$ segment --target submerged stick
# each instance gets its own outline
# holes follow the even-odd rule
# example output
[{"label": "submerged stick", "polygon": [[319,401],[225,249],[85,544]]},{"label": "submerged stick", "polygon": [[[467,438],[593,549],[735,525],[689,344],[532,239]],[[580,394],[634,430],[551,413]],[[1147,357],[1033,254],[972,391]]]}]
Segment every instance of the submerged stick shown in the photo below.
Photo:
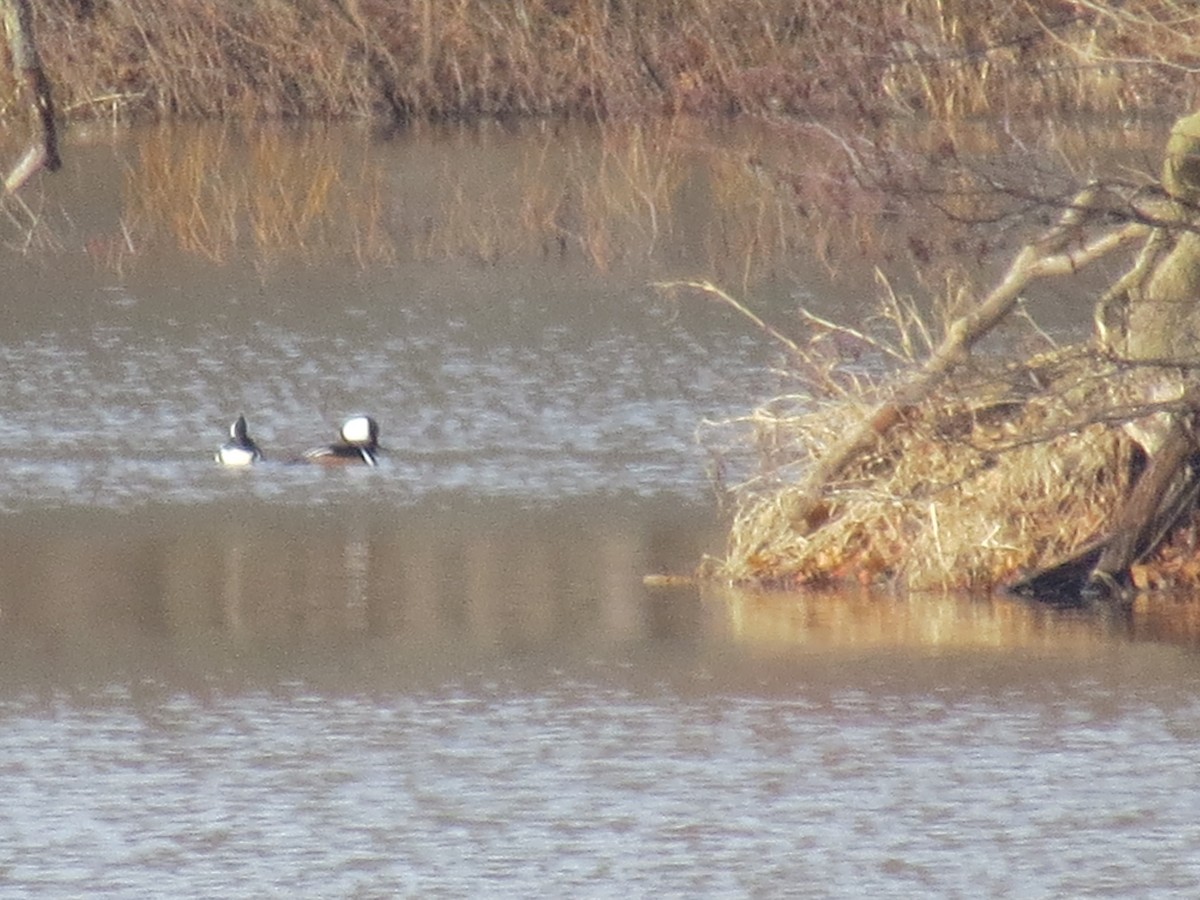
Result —
[{"label": "submerged stick", "polygon": [[813,531],[825,517],[820,501],[824,490],[856,457],[872,448],[879,437],[885,434],[900,418],[905,408],[920,403],[967,357],[972,347],[1012,311],[1025,287],[1035,279],[1073,273],[1115,249],[1149,234],[1150,226],[1135,222],[1072,250],[1067,246],[1079,238],[1081,230],[1095,210],[1098,187],[1091,184],[1075,197],[1055,225],[1038,240],[1022,248],[999,283],[977,307],[951,324],[941,345],[932,354],[912,380],[898,388],[892,397],[882,402],[809,468],[787,510],[793,528],[803,535]]}]

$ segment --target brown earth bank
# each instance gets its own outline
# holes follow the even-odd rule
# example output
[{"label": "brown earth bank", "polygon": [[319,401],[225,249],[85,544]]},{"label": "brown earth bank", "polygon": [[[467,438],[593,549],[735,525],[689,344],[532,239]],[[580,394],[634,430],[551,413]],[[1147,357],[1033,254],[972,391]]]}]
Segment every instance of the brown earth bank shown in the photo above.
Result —
[{"label": "brown earth bank", "polygon": [[[941,118],[1089,113],[1128,114],[1152,108],[1184,108],[1193,101],[1200,46],[1193,40],[1198,13],[1184,0],[1137,0],[1083,3],[1064,0],[911,0],[889,3],[824,0],[669,0],[637,4],[621,0],[225,0],[195,4],[164,0],[41,0],[34,4],[37,38],[60,112],[68,117],[385,117],[392,120],[518,115],[571,115],[599,118],[641,113],[678,112],[881,116],[908,112]],[[0,119],[25,114],[7,65],[0,83]]]}]

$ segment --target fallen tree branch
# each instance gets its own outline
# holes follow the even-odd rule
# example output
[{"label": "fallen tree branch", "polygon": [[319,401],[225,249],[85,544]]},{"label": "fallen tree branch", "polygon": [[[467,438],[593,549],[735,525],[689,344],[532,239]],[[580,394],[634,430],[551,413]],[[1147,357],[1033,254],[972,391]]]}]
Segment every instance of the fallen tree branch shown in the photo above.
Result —
[{"label": "fallen tree branch", "polygon": [[1093,184],[1080,192],[1046,235],[1021,249],[996,288],[973,310],[952,323],[945,338],[912,380],[898,389],[893,396],[877,405],[866,417],[837,442],[808,470],[792,500],[789,517],[795,530],[806,535],[825,517],[820,503],[824,489],[858,456],[866,451],[900,419],[904,409],[924,400],[967,356],[974,345],[1011,312],[1029,282],[1052,275],[1071,274],[1121,246],[1149,235],[1151,228],[1137,222],[1105,234],[1075,249],[1068,249],[1093,213],[1097,187]]},{"label": "fallen tree branch", "polygon": [[708,294],[742,314],[767,335],[783,344],[791,352],[798,357],[803,356],[803,351],[796,342],[765,321],[755,313],[728,293],[709,281],[681,280],[683,281],[655,282],[651,285],[660,291],[671,291],[684,288]]}]

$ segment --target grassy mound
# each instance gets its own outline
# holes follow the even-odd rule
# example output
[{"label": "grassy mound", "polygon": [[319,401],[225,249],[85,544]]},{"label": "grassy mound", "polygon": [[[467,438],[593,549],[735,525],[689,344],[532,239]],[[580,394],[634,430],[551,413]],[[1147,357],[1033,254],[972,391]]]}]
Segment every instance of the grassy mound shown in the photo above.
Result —
[{"label": "grassy mound", "polygon": [[1004,366],[977,365],[936,391],[926,402],[908,409],[875,452],[856,462],[824,495],[816,529],[798,529],[790,516],[790,494],[797,488],[791,473],[818,457],[844,431],[848,420],[864,416],[865,402],[841,401],[814,409],[786,399],[767,404],[743,422],[760,452],[764,473],[736,488],[736,512],[726,557],[716,575],[732,582],[783,585],[891,581],[912,589],[987,589],[1059,560],[1103,531],[1109,516],[1129,490],[1140,450],[1117,424],[1143,416],[1149,411],[1136,401],[1146,370],[1119,363],[1077,346]]}]

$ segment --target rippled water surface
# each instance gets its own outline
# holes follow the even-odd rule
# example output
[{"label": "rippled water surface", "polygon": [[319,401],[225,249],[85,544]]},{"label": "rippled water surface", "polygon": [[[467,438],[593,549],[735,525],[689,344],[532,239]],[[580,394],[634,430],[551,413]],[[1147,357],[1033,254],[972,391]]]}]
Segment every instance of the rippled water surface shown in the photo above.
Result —
[{"label": "rippled water surface", "polygon": [[[332,441],[344,416],[368,411],[381,421],[388,473],[367,488],[404,502],[436,490],[468,489],[485,494],[545,498],[585,492],[654,494],[666,489],[701,498],[705,463],[693,437],[701,416],[730,416],[767,383],[756,363],[766,357],[745,334],[726,336],[721,347],[664,323],[664,312],[645,294],[625,290],[589,297],[553,275],[534,287],[474,273],[438,283],[436,296],[401,294],[390,279],[356,289],[351,300],[293,293],[293,285],[281,286],[269,316],[255,309],[269,301],[232,291],[226,296],[158,296],[125,286],[96,291],[84,301],[66,301],[43,328],[21,334],[0,347],[0,366],[17,375],[0,387],[5,413],[0,429],[0,451],[14,476],[0,483],[0,504],[15,512],[28,505],[124,506],[169,498],[180,503],[221,502],[227,491],[227,475],[205,465],[233,418],[243,411],[269,458],[278,463],[316,443]],[[286,502],[308,503],[346,490],[345,478],[333,484],[305,469],[267,468],[240,482],[241,491]],[[527,310],[529,290],[550,292],[545,312]],[[571,304],[603,303],[603,313],[578,313]],[[474,312],[483,289],[487,308]]]},{"label": "rippled water surface", "polygon": [[[1200,617],[1186,597],[1106,616],[989,598],[775,595],[643,585],[643,574],[686,571],[722,545],[697,427],[797,385],[775,371],[778,352],[711,302],[669,302],[646,284],[701,265],[662,221],[661,254],[605,269],[555,251],[531,258],[261,261],[243,246],[219,260],[150,241],[146,210],[128,199],[154,158],[137,135],[81,142],[42,203],[71,210],[51,251],[0,256],[5,317],[0,352],[0,894],[19,896],[1190,896],[1200,894]],[[378,140],[357,136],[346,142],[378,169],[397,233],[437,234],[411,207],[427,205],[431,172],[497,168],[522,154],[519,135],[485,147],[412,136]],[[388,454],[381,468],[328,471],[285,463],[297,451],[332,438],[343,416],[362,411],[378,416]],[[241,412],[271,459],[251,472],[221,471],[211,454]],[[96,255],[128,232],[131,258],[119,272]],[[279,145],[280,165],[316,166],[310,145]]]}]

